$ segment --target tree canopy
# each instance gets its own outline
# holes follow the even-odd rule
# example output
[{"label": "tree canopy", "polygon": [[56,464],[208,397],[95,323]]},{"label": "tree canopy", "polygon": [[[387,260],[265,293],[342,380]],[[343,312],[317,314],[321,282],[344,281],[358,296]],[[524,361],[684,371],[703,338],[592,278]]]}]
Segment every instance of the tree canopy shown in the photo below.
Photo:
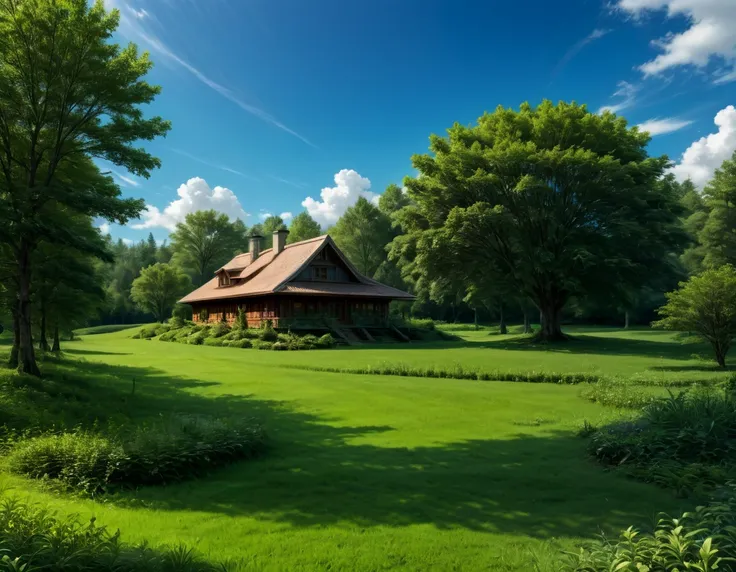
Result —
[{"label": "tree canopy", "polygon": [[132,283],[131,294],[132,300],[143,309],[151,313],[160,322],[166,319],[179,298],[188,291],[191,285],[190,278],[175,266],[167,264],[157,263],[142,270],[141,275]]},{"label": "tree canopy", "polygon": [[320,236],[322,232],[320,225],[310,216],[308,212],[304,211],[294,217],[290,225],[289,230],[290,232],[287,238],[287,243],[292,243],[301,241]]}]

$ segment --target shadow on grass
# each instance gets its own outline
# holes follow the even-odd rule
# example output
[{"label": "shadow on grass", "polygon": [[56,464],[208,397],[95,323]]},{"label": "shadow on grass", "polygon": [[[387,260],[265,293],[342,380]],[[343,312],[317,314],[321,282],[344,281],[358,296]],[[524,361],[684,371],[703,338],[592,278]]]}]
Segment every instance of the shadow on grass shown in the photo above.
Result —
[{"label": "shadow on grass", "polygon": [[711,364],[692,365],[672,366],[653,366],[648,369],[657,371],[674,372],[685,372],[689,371],[698,372],[723,372],[730,371],[731,367],[722,368],[716,363]]},{"label": "shadow on grass", "polygon": [[653,488],[609,474],[586,458],[584,441],[567,432],[548,432],[535,436],[523,433],[510,440],[476,440],[411,448],[380,446],[364,443],[368,436],[394,431],[393,426],[345,426],[345,419],[297,411],[294,402],[266,400],[250,395],[202,396],[195,390],[218,384],[173,376],[159,369],[64,360],[44,364],[53,382],[81,388],[93,398],[84,405],[100,416],[112,411],[136,421],[167,413],[188,413],[256,418],[265,426],[273,445],[263,458],[240,463],[213,472],[209,477],[163,488],[151,487],[121,494],[114,501],[133,508],[141,505],[167,511],[194,511],[251,517],[297,527],[430,525],[444,529],[461,528],[549,538],[555,536],[592,536],[601,530],[615,531],[634,523],[649,522],[655,511],[670,508],[654,504],[662,495],[652,495]]},{"label": "shadow on grass", "polygon": [[73,356],[96,355],[133,355],[128,352],[113,352],[93,350],[87,350],[75,348],[72,344],[71,347],[68,342],[63,349],[64,354],[68,354]]}]

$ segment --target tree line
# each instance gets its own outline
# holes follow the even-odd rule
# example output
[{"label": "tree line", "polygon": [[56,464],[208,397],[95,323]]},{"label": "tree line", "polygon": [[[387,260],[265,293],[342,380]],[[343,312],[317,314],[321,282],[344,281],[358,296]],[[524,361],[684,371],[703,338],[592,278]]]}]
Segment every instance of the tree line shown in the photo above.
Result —
[{"label": "tree line", "polygon": [[[417,295],[416,303],[397,305],[395,312],[452,320],[494,316],[503,328],[509,313],[528,324],[539,315],[539,338],[548,341],[563,339],[562,319],[651,313],[679,281],[733,263],[736,255],[733,208],[736,192],[734,160],[726,163],[702,193],[668,174],[669,158],[648,155],[649,136],[612,113],[597,114],[576,103],[544,101],[536,107],[523,103],[518,110],[500,107],[469,125],[454,124],[445,135],[431,135],[429,152],[410,158],[416,174],[388,187],[375,203],[361,197],[331,228],[324,229],[304,211],[290,223],[289,243],[329,233],[363,274]],[[158,246],[152,236],[131,246],[102,235],[92,222],[101,219],[122,225],[140,216],[145,202],[123,197],[110,172],[100,168],[100,159],[146,179],[161,162],[140,146],[169,132],[170,122],[143,112],[162,89],[144,80],[153,63],[133,44],[122,47],[110,41],[119,21],[119,12],[85,0],[0,0],[0,308],[14,335],[10,363],[26,374],[40,375],[35,352],[59,347],[60,333],[91,321],[122,322],[165,318],[179,294],[206,281],[235,254],[246,250],[249,235],[260,234],[268,249],[272,232],[286,226],[278,216],[252,226],[213,211],[192,212],[172,233],[169,242]]]}]

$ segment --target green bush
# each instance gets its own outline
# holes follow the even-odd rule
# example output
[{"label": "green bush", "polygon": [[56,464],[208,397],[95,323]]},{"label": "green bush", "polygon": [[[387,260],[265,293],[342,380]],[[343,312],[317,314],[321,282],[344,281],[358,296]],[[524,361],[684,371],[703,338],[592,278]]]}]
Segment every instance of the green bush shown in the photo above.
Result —
[{"label": "green bush", "polygon": [[59,571],[114,570],[118,572],[214,572],[223,569],[201,559],[196,553],[182,545],[171,548],[153,549],[145,545],[129,545],[122,541],[119,532],[111,533],[104,527],[96,525],[94,518],[84,523],[74,516],[59,517],[44,507],[3,494],[0,499],[0,570],[22,572]]},{"label": "green bush", "polygon": [[258,334],[258,338],[263,341],[270,342],[276,342],[278,339],[278,335],[272,324],[271,320],[266,320],[263,325]]},{"label": "green bush", "polygon": [[736,401],[731,393],[703,389],[654,401],[645,407],[641,418],[631,422],[620,422],[603,428],[593,434],[589,444],[589,451],[601,463],[626,469],[634,477],[676,489],[682,496],[699,489],[706,490],[724,482],[736,474]]},{"label": "green bush", "polygon": [[136,334],[131,337],[137,339],[149,339],[155,337],[157,334],[157,330],[160,326],[160,324],[151,324],[153,325],[148,325],[141,328]]},{"label": "green bush", "polygon": [[291,349],[287,343],[278,341],[280,342],[274,342],[271,347],[272,350],[277,351],[282,351]]},{"label": "green bush", "polygon": [[430,331],[435,330],[435,324],[433,320],[428,318],[425,319],[411,318],[405,321],[406,327],[423,330]]},{"label": "green bush", "polygon": [[230,342],[230,347],[245,349],[243,348],[249,348],[253,347],[253,343],[250,339],[244,338],[238,340],[234,340]]},{"label": "green bush", "polygon": [[169,324],[160,324],[156,327],[155,332],[155,336],[159,336],[168,332],[171,328]]},{"label": "green bush", "polygon": [[252,457],[260,453],[265,448],[265,437],[261,428],[250,421],[233,421],[193,416],[179,416],[108,437],[102,436],[83,430],[22,440],[13,447],[7,458],[7,465],[12,472],[34,478],[48,478],[56,480],[65,486],[92,494],[105,492],[113,488],[165,484],[199,476],[208,472],[209,468]]},{"label": "green bush", "polygon": [[733,524],[736,513],[736,499],[732,488],[726,497],[686,513],[675,519],[664,514],[660,515],[654,530],[641,532],[631,527],[622,532],[617,540],[602,539],[586,545],[577,552],[567,554],[560,568],[567,572],[652,571],[664,571],[691,570],[703,572],[714,570],[733,570],[736,552],[736,528]]},{"label": "green bush", "polygon": [[168,320],[169,327],[173,330],[177,329],[182,328],[186,325],[186,320],[180,317],[174,316]]},{"label": "green bush", "polygon": [[201,331],[190,335],[187,339],[187,343],[193,345],[202,345],[206,337],[206,331]]},{"label": "green bush", "polygon": [[602,380],[592,384],[587,384],[582,388],[580,393],[583,398],[598,404],[624,409],[641,409],[650,404],[660,397],[644,389],[637,389],[630,383],[624,381],[614,380]]},{"label": "green bush", "polygon": [[239,307],[237,313],[236,322],[235,320],[234,329],[241,330],[247,330],[248,326],[247,317],[242,307]]},{"label": "green bush", "polygon": [[225,340],[223,338],[219,337],[208,337],[203,340],[203,345],[216,347],[220,347],[224,345]]},{"label": "green bush", "polygon": [[271,350],[273,347],[273,342],[260,340],[261,339],[256,339],[251,342],[254,349],[263,350]]},{"label": "green bush", "polygon": [[217,338],[227,335],[231,330],[227,323],[219,322],[215,324],[210,328],[210,337]]},{"label": "green bush", "polygon": [[327,333],[318,338],[316,345],[317,347],[325,349],[332,348],[335,346],[335,340],[331,334]]}]

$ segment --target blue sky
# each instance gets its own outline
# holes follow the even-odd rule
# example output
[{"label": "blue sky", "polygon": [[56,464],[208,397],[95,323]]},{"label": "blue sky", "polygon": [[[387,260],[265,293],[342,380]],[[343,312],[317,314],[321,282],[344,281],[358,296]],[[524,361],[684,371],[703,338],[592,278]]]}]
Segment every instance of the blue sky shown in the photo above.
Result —
[{"label": "blue sky", "polygon": [[149,0],[106,0],[106,4],[122,11],[118,42],[134,41],[150,52],[156,65],[149,78],[164,90],[148,111],[173,121],[171,134],[147,146],[164,164],[146,181],[112,167],[126,196],[143,197],[151,207],[144,219],[122,227],[108,227],[114,238],[138,240],[151,232],[161,241],[187,212],[210,206],[253,224],[267,213],[298,213],[306,207],[324,226],[331,223],[361,195],[373,197],[412,172],[410,155],[426,151],[429,133],[441,133],[454,122],[470,123],[486,110],[546,99],[585,102],[594,112],[609,105],[633,124],[643,124],[656,133],[649,148],[652,154],[667,154],[678,163],[675,173],[681,178],[691,177],[701,187],[736,145],[736,91],[736,0],[519,0],[515,2],[456,0]]}]

